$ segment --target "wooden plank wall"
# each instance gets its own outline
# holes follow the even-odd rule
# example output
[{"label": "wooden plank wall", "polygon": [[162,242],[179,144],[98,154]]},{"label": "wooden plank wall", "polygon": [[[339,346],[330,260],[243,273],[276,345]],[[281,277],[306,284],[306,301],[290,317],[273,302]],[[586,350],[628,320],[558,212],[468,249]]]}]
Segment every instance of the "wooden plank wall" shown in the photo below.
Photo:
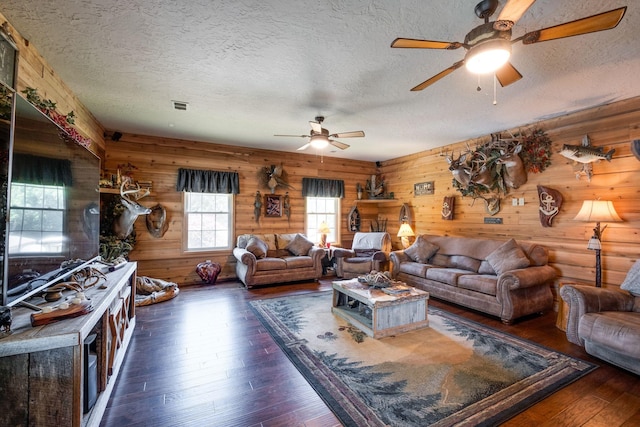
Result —
[{"label": "wooden plank wall", "polygon": [[[460,236],[484,236],[505,239],[529,240],[547,246],[550,250],[550,261],[560,276],[559,281],[575,280],[593,284],[595,273],[595,252],[585,249],[595,224],[572,221],[585,199],[612,200],[618,213],[625,221],[621,223],[610,223],[603,234],[602,255],[604,285],[618,286],[635,260],[640,258],[640,161],[630,153],[630,141],[640,138],[640,97],[627,100],[540,122],[535,126],[547,132],[553,143],[552,165],[541,174],[529,174],[527,183],[509,194],[502,200],[500,212],[494,216],[503,218],[503,224],[484,224],[484,218],[491,216],[485,212],[483,201],[461,196],[452,186],[452,176],[440,149],[428,151],[384,162],[382,167],[391,191],[401,200],[410,203],[414,212],[414,230],[419,233]],[[590,182],[584,177],[577,181],[574,173],[573,162],[558,154],[563,144],[580,145],[583,135],[589,135],[593,146],[616,149],[612,162],[602,161],[593,165],[594,175]],[[560,213],[555,217],[550,228],[542,227],[539,220],[537,185],[544,185],[560,191],[564,199]],[[453,221],[441,220],[441,211],[443,197],[455,195],[455,213]],[[413,196],[414,183],[434,181],[435,187],[434,195]],[[473,147],[476,140],[460,142],[445,148],[458,154],[468,143]],[[512,206],[511,197],[525,198],[525,206]]]},{"label": "wooden plank wall", "polygon": [[[79,100],[64,81],[58,76],[50,65],[40,54],[36,48],[27,39],[23,38],[17,30],[7,21],[9,30],[15,41],[19,52],[18,67],[17,92],[21,94],[26,87],[31,87],[37,89],[41,99],[50,99],[56,103],[58,112],[62,114],[67,114],[72,110],[75,114],[75,128],[82,134],[92,140],[90,150],[99,156],[104,158],[104,128],[93,115]],[[5,22],[6,18],[0,12],[0,23]]]},{"label": "wooden plank wall", "polygon": [[[344,179],[346,184],[346,195],[341,204],[341,234],[342,242],[349,246],[353,234],[347,230],[346,217],[356,197],[355,182],[364,182],[369,175],[375,172],[375,164],[369,162],[346,160],[324,157],[324,162],[316,155],[250,149],[226,145],[135,135],[125,133],[117,143],[107,138],[105,169],[107,175],[117,172],[118,165],[132,164],[137,168],[133,172],[134,180],[152,180],[152,191],[150,196],[138,201],[148,208],[160,202],[167,210],[169,229],[162,238],[153,238],[146,228],[145,217],[139,217],[135,224],[137,241],[129,259],[138,261],[140,275],[163,279],[183,284],[200,283],[194,267],[200,262],[209,259],[224,265],[219,279],[235,277],[235,259],[230,251],[187,253],[183,251],[183,195],[175,190],[178,168],[185,168],[226,171],[238,171],[240,178],[240,194],[235,197],[235,236],[246,233],[279,233],[304,232],[304,200],[301,195],[302,177],[333,179]],[[259,173],[263,168],[282,163],[292,189],[278,188],[275,194],[284,195],[287,190],[290,197],[292,214],[289,221],[285,216],[264,218],[264,208],[258,224],[254,218],[254,198],[258,190],[264,195],[270,193],[269,189],[260,185]],[[360,207],[365,221],[376,218],[377,212],[375,205]]]}]

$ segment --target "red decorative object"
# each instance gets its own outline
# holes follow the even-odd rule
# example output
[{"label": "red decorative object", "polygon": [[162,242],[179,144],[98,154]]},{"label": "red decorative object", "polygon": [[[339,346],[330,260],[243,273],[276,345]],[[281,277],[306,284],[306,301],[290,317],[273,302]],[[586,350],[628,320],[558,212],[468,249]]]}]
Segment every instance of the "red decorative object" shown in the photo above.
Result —
[{"label": "red decorative object", "polygon": [[196,268],[196,272],[205,283],[211,285],[215,284],[218,276],[221,271],[221,264],[217,263],[207,260],[207,261],[199,263]]}]

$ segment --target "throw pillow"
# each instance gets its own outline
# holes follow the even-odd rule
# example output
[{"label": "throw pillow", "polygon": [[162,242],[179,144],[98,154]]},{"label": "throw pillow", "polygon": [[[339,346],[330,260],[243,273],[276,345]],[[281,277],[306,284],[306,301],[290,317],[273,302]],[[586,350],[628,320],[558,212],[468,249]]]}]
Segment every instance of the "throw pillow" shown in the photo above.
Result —
[{"label": "throw pillow", "polygon": [[285,249],[286,249],[294,255],[299,256],[303,255],[307,255],[314,244],[304,236],[301,234],[297,234],[294,239],[289,242]]},{"label": "throw pillow", "polygon": [[627,291],[635,296],[640,296],[640,260],[637,260],[633,265],[627,274],[620,288]]},{"label": "throw pillow", "polygon": [[404,253],[415,262],[423,263],[427,263],[430,258],[439,250],[439,246],[432,243],[423,238],[423,236],[418,236],[415,242],[410,246],[404,250]]},{"label": "throw pillow", "polygon": [[487,261],[495,271],[498,276],[505,272],[516,269],[528,267],[530,262],[526,255],[518,245],[514,239],[510,239],[488,255],[486,259]]},{"label": "throw pillow", "polygon": [[256,237],[251,237],[247,243],[246,250],[254,254],[255,257],[259,259],[266,257],[268,249],[268,245],[260,239]]}]

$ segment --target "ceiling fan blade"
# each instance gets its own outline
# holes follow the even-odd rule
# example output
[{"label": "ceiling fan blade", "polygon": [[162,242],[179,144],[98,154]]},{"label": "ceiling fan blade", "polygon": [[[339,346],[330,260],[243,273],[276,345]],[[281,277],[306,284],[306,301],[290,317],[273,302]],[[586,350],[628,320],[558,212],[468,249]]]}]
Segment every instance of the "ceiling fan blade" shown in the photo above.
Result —
[{"label": "ceiling fan blade", "polygon": [[313,131],[320,134],[322,133],[322,127],[320,123],[312,121],[309,122],[309,123]]},{"label": "ceiling fan blade", "polygon": [[508,0],[507,2],[501,11],[497,19],[494,23],[494,29],[500,31],[505,31],[510,29],[521,17],[536,0]]},{"label": "ceiling fan blade", "polygon": [[462,66],[464,63],[464,59],[455,63],[450,67],[446,69],[432,77],[420,84],[411,89],[411,91],[418,91],[422,90],[436,82]]},{"label": "ceiling fan blade", "polygon": [[495,75],[498,81],[502,87],[508,86],[513,83],[522,78],[522,76],[518,70],[509,62],[508,62],[499,69],[495,71]]},{"label": "ceiling fan blade", "polygon": [[391,48],[410,48],[433,49],[456,49],[463,46],[463,44],[458,42],[451,42],[435,41],[414,39],[400,38],[396,38],[391,44]]},{"label": "ceiling fan blade", "polygon": [[342,150],[346,149],[346,148],[350,147],[350,145],[334,140],[329,139],[329,144]]},{"label": "ceiling fan blade", "polygon": [[627,7],[626,6],[599,14],[543,29],[527,33],[514,41],[522,40],[523,44],[532,44],[538,42],[551,40],[585,34],[615,28],[618,24],[624,15]]},{"label": "ceiling fan blade", "polygon": [[342,138],[360,137],[364,137],[365,135],[366,134],[362,131],[353,131],[351,132],[346,132],[329,135],[329,137]]},{"label": "ceiling fan blade", "polygon": [[312,143],[308,143],[304,145],[297,149],[297,151],[302,151],[307,149],[311,144]]},{"label": "ceiling fan blade", "polygon": [[307,135],[288,135],[276,134],[275,137],[300,137],[307,138],[311,136]]}]

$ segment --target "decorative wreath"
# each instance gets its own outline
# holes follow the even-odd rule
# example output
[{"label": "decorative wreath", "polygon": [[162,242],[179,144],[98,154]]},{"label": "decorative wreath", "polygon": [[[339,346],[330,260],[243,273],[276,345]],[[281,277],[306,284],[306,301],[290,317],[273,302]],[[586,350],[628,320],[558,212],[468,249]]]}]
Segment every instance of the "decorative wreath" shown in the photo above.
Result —
[{"label": "decorative wreath", "polygon": [[551,161],[552,149],[551,151],[552,142],[543,130],[539,129],[535,129],[529,134],[523,134],[522,139],[523,149],[520,154],[528,173],[542,173],[547,167],[551,165]]}]

